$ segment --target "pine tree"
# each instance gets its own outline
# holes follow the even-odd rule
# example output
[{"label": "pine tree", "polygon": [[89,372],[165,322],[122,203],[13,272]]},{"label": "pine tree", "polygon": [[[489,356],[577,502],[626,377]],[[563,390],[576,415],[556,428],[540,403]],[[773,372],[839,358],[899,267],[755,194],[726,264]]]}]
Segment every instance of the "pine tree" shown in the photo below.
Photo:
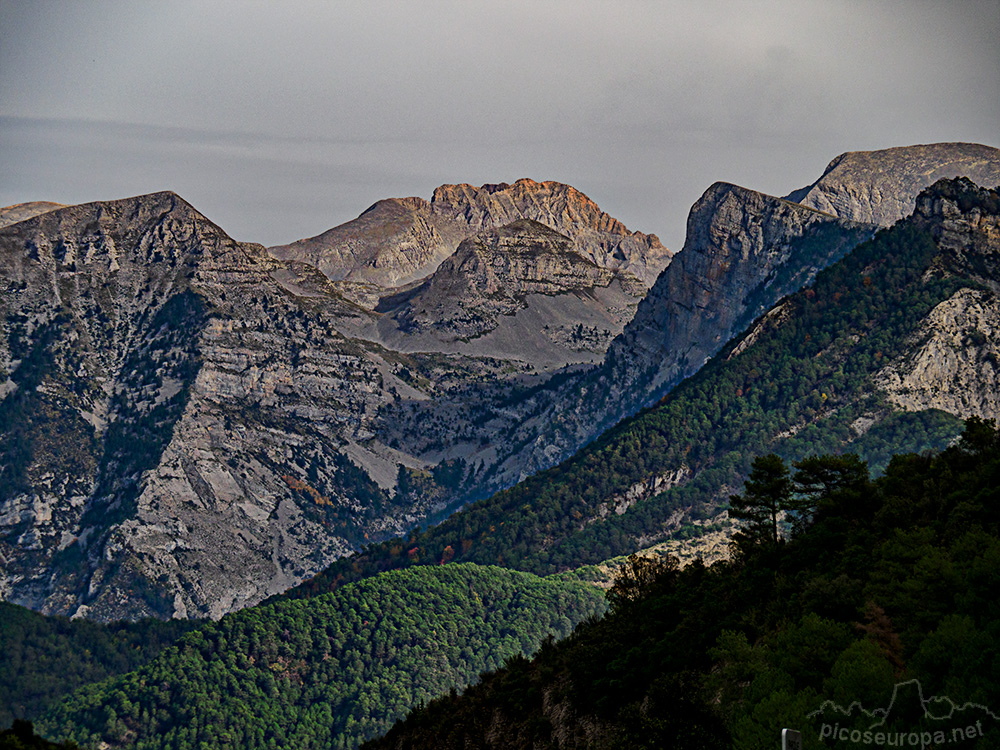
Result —
[{"label": "pine tree", "polygon": [[733,536],[737,546],[746,549],[761,545],[772,545],[778,542],[778,520],[780,512],[791,509],[793,485],[784,461],[774,453],[754,459],[749,477],[745,483],[743,495],[730,495],[730,517],[743,522],[741,529]]}]

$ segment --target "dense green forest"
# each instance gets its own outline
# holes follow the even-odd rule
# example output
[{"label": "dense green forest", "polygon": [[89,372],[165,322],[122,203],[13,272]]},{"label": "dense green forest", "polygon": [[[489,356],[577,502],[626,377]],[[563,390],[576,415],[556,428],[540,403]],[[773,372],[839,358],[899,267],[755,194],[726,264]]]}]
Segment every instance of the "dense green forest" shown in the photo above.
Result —
[{"label": "dense green forest", "polygon": [[71,739],[81,745],[147,748],[351,748],[385,730],[415,705],[470,683],[484,671],[497,669],[510,657],[532,654],[548,636],[565,637],[583,619],[601,614],[605,607],[602,591],[585,583],[541,579],[528,574],[466,564],[428,567],[382,575],[316,598],[247,609],[187,634],[147,665],[128,674],[81,689],[37,720],[39,731],[49,738]]},{"label": "dense green forest", "polygon": [[[739,336],[694,376],[680,384],[657,405],[622,423],[563,463],[457,513],[439,525],[407,539],[378,544],[340,562],[282,597],[309,596],[384,570],[438,562],[445,557],[549,574],[635,551],[640,545],[673,532],[670,521],[681,511],[696,519],[712,515],[725,499],[725,487],[737,486],[748,473],[753,455],[772,451],[790,461],[812,454],[855,451],[881,471],[891,453],[943,448],[961,432],[960,420],[938,411],[904,415],[890,408],[872,378],[889,362],[910,352],[919,321],[961,287],[983,288],[978,276],[996,276],[997,268],[984,266],[982,259],[949,257],[940,252],[928,228],[912,218],[883,231],[816,276],[814,285],[782,301],[777,309],[750,328],[757,338],[747,347]],[[641,481],[685,467],[693,477],[679,486],[630,507],[624,514],[601,512],[602,504]],[[996,201],[996,192],[968,186],[966,211],[987,211]],[[875,424],[860,436],[853,426],[861,417]],[[955,190],[944,181],[929,191]]]},{"label": "dense green forest", "polygon": [[130,671],[144,665],[184,634],[201,624],[193,621],[165,621],[154,620],[108,625],[77,619],[44,616],[10,603],[0,603],[0,726],[9,726],[13,720],[36,717],[50,705],[79,687]]},{"label": "dense green forest", "polygon": [[[581,625],[569,639],[543,647],[534,660],[516,659],[461,695],[445,696],[420,709],[367,748],[720,748],[768,750],[779,746],[782,727],[801,730],[807,748],[894,746],[993,748],[1000,746],[1000,537],[1000,437],[994,424],[972,419],[959,444],[937,454],[910,454],[893,457],[883,475],[872,481],[865,464],[855,457],[815,456],[789,467],[776,455],[755,462],[744,493],[732,499],[762,510],[771,500],[795,511],[783,518],[784,536],[754,532],[769,528],[766,514],[747,524],[735,539],[733,560],[708,567],[696,564],[679,571],[675,561],[634,559],[608,594],[612,609],[602,620]],[[884,723],[855,709],[850,717],[838,711],[856,702],[869,711],[893,707]]]}]

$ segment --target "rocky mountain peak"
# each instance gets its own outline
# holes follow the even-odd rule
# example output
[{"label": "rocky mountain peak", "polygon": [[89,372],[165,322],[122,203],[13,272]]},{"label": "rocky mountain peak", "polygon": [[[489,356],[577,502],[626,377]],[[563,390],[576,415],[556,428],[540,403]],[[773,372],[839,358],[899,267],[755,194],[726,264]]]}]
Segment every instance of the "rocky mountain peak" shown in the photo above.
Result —
[{"label": "rocky mountain peak", "polygon": [[462,240],[485,230],[508,225],[520,219],[534,220],[572,239],[580,253],[604,268],[627,271],[648,288],[672,257],[655,236],[629,231],[621,222],[607,214],[583,193],[566,184],[522,179],[511,185],[502,182],[476,187],[467,184],[443,185],[434,190],[431,202],[417,197],[380,200],[355,219],[317,236],[268,249],[277,258],[309,263],[341,286],[341,292],[362,306],[374,308],[381,296],[431,275],[446,257],[451,256]]},{"label": "rocky mountain peak", "polygon": [[1000,184],[1000,150],[982,144],[964,143],[938,143],[901,147],[872,151],[846,152],[832,160],[820,178],[811,185],[791,193],[787,198],[803,205],[851,220],[887,226],[912,213],[917,193],[940,179],[964,176],[983,186]]},{"label": "rocky mountain peak", "polygon": [[520,216],[536,220],[558,229],[573,229],[580,231],[585,228],[613,234],[626,235],[632,234],[620,221],[601,211],[597,204],[584,194],[571,186],[552,181],[539,182],[528,178],[521,178],[512,185],[506,183],[486,184],[478,188],[468,184],[442,185],[434,191],[431,203],[437,212],[463,218],[475,232],[485,227],[503,225]]},{"label": "rocky mountain peak", "polygon": [[582,252],[602,267],[627,270],[649,286],[669,262],[671,255],[655,235],[629,231],[623,223],[601,210],[595,202],[572,186],[552,181],[539,182],[522,177],[512,185],[505,183],[483,185],[478,188],[468,184],[444,185],[435,190],[431,202],[432,210],[437,214],[465,224],[473,231],[507,224],[521,217],[537,221],[569,237],[578,243]]}]

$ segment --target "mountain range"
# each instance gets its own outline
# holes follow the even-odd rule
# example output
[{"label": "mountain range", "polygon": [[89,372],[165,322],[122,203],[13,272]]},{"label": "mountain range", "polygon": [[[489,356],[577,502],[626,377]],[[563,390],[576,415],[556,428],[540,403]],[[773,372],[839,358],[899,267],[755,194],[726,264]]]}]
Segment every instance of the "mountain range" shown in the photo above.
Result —
[{"label": "mountain range", "polygon": [[[915,205],[918,192],[939,177],[963,174],[985,185],[1000,182],[1000,151],[970,144],[939,144],[839,156],[816,183],[781,199],[718,182],[691,210],[685,247],[674,257],[654,236],[629,231],[577,190],[558,183],[520,180],[512,185],[442,186],[431,197],[382,200],[355,220],[314,238],[275,248],[237,242],[172,192],[77,206],[38,205],[5,209],[0,238],[2,301],[0,436],[1,597],[46,612],[109,620],[143,617],[216,617],[285,591],[361,547],[392,538],[560,462],[622,419],[656,402],[751,325],[727,356],[734,357],[790,314],[773,306]],[[855,437],[903,410],[945,409],[956,415],[989,414],[996,404],[975,369],[992,356],[993,303],[972,287],[937,304],[912,335],[924,344],[875,369],[891,410],[853,400]],[[608,483],[580,487],[586,507],[569,509],[572,545],[610,533],[588,556],[625,552],[715,515],[713,503],[740,474],[742,463],[730,463],[698,508],[678,495],[665,517],[642,529],[637,513],[667,489],[699,491],[714,460],[706,452],[702,466],[674,458],[631,465]],[[916,206],[941,243],[959,248],[977,232],[930,219],[941,206]],[[787,419],[773,431],[797,433],[820,420],[820,410],[807,420]],[[959,341],[961,351],[943,370],[937,353]],[[579,461],[597,461],[611,437],[599,439]],[[523,504],[526,488],[492,502]],[[549,551],[549,568],[575,557]],[[551,525],[530,524],[554,545]]]}]

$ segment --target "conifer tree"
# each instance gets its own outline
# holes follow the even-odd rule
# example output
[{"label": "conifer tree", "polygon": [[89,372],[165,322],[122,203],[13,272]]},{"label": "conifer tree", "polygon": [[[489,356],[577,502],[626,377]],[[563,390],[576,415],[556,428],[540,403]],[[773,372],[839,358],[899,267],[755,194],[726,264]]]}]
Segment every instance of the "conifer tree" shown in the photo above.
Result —
[{"label": "conifer tree", "polygon": [[742,548],[778,543],[778,517],[781,512],[791,509],[793,484],[784,461],[774,453],[754,459],[749,477],[745,482],[743,495],[730,495],[730,517],[745,522],[734,536],[734,541]]}]

